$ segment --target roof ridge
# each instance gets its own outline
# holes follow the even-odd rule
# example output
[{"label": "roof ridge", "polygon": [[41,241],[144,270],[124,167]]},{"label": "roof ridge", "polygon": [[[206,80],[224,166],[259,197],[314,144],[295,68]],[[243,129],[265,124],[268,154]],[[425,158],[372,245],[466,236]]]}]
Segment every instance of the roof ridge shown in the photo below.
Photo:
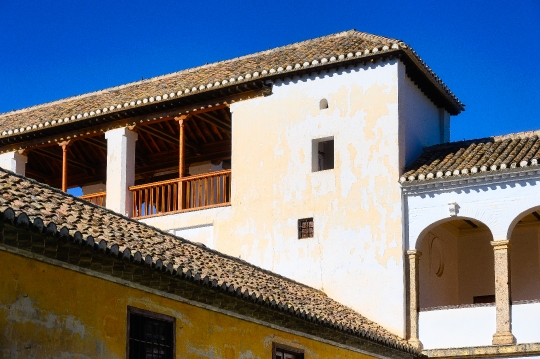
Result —
[{"label": "roof ridge", "polygon": [[277,277],[287,281],[321,293],[326,296],[328,295],[323,291],[266,269],[259,267],[240,258],[235,257],[197,243],[191,241],[182,237],[180,237],[148,224],[128,217],[105,207],[103,207],[82,199],[69,193],[61,191],[60,189],[53,187],[30,178],[5,169],[0,166],[0,172],[3,172],[14,177],[18,177],[19,179],[28,181],[38,186],[56,193],[63,196],[72,198],[77,202],[100,210],[104,210],[114,216],[119,217],[130,222],[150,229],[160,234],[199,248],[202,250],[213,253],[224,258],[229,259],[258,270],[266,274]]},{"label": "roof ridge", "polygon": [[85,93],[79,95],[71,96],[34,105],[7,112],[0,113],[0,118],[8,115],[21,114],[31,110],[50,106],[54,104],[60,104],[78,98],[82,98],[122,89],[133,85],[142,84],[164,79],[176,75],[183,73],[187,73],[213,66],[243,59],[247,59],[269,53],[289,48],[317,40],[327,39],[327,38],[344,36],[348,34],[353,34],[360,35],[367,39],[383,39],[389,41],[401,42],[401,40],[391,38],[359,31],[353,29],[322,36],[299,41],[257,52],[217,61],[198,66],[191,67],[141,80],[134,81]]}]

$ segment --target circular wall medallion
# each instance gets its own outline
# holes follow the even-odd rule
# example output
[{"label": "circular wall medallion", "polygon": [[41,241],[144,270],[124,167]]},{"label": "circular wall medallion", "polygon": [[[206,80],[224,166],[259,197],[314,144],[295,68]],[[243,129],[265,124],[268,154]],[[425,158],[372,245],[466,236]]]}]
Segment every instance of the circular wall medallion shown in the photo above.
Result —
[{"label": "circular wall medallion", "polygon": [[442,240],[434,235],[431,240],[430,247],[430,263],[431,271],[438,277],[442,277],[444,270],[444,260],[442,244]]}]

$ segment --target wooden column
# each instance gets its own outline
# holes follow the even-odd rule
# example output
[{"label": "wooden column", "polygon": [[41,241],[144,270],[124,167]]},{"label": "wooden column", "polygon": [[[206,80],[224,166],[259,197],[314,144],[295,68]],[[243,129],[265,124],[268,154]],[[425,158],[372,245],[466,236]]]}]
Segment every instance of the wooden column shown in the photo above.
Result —
[{"label": "wooden column", "polygon": [[419,266],[419,259],[422,253],[417,250],[408,250],[407,253],[409,261],[409,337],[408,339],[409,343],[418,349],[422,349],[422,344],[419,339]]},{"label": "wooden column", "polygon": [[[179,124],[179,177],[180,179],[184,177],[186,173],[185,166],[185,129],[184,131],[185,121],[192,117],[189,115],[183,115],[175,118]],[[183,182],[179,180],[178,191],[178,210],[185,208],[184,203],[185,203],[184,196],[185,191],[184,188],[185,187]]]},{"label": "wooden column", "polygon": [[62,191],[66,192],[67,190],[67,156],[68,152],[67,149],[71,142],[71,140],[66,140],[68,141],[63,141],[58,143],[60,147],[61,145],[62,151]]},{"label": "wooden column", "polygon": [[510,240],[491,241],[494,251],[495,289],[496,313],[496,332],[493,336],[492,345],[500,345],[515,344],[516,340],[511,331],[511,307],[510,284],[510,265],[509,260]]}]

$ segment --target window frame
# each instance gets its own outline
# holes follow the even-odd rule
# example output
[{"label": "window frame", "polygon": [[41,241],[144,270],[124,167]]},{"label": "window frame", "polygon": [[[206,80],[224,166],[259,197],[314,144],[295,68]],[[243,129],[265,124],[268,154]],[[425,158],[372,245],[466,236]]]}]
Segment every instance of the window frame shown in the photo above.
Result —
[{"label": "window frame", "polygon": [[[302,218],[298,219],[297,224],[298,239],[305,239],[314,238],[315,231],[314,230],[314,217],[305,217],[307,218]],[[312,224],[311,228],[312,228],[311,232],[311,236],[307,235],[309,236],[303,237],[302,234],[302,223],[308,223],[308,227],[310,222]],[[309,230],[308,233],[309,234]]]},{"label": "window frame", "polygon": [[126,344],[126,358],[129,359],[130,357],[129,349],[130,347],[130,320],[131,314],[134,314],[152,319],[163,321],[170,323],[172,327],[172,341],[171,345],[172,351],[172,358],[176,358],[176,318],[164,314],[153,312],[146,310],[130,306],[127,306],[127,311]]},{"label": "window frame", "polygon": [[292,346],[274,342],[272,344],[272,359],[276,359],[276,353],[278,349],[285,352],[288,352],[288,354],[292,354],[297,356],[297,358],[295,359],[304,359],[304,350],[296,347],[292,347]]},{"label": "window frame", "polygon": [[[312,139],[312,165],[311,172],[314,173],[319,172],[330,171],[335,169],[335,138],[334,135],[320,138]],[[331,145],[332,151],[331,156],[326,157],[326,160],[323,159],[323,162],[327,162],[331,160],[331,167],[327,168],[321,169],[320,163],[319,152],[319,146],[321,145],[324,147],[328,146],[330,149],[329,143],[331,142],[333,144]],[[323,155],[327,156],[329,154],[324,152],[323,151]]]}]

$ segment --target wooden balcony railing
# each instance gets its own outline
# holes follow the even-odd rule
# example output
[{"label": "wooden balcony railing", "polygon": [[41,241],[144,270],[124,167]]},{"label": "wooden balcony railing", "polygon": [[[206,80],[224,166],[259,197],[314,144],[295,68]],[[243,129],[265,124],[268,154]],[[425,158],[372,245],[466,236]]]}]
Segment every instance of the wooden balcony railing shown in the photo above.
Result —
[{"label": "wooden balcony railing", "polygon": [[105,206],[106,200],[106,192],[97,192],[99,193],[94,193],[81,196],[79,198],[84,199],[96,205],[103,206]]},{"label": "wooden balcony railing", "polygon": [[230,203],[231,170],[223,170],[199,175],[135,186],[130,187],[133,197],[133,217],[138,218],[186,210],[208,208]]}]

